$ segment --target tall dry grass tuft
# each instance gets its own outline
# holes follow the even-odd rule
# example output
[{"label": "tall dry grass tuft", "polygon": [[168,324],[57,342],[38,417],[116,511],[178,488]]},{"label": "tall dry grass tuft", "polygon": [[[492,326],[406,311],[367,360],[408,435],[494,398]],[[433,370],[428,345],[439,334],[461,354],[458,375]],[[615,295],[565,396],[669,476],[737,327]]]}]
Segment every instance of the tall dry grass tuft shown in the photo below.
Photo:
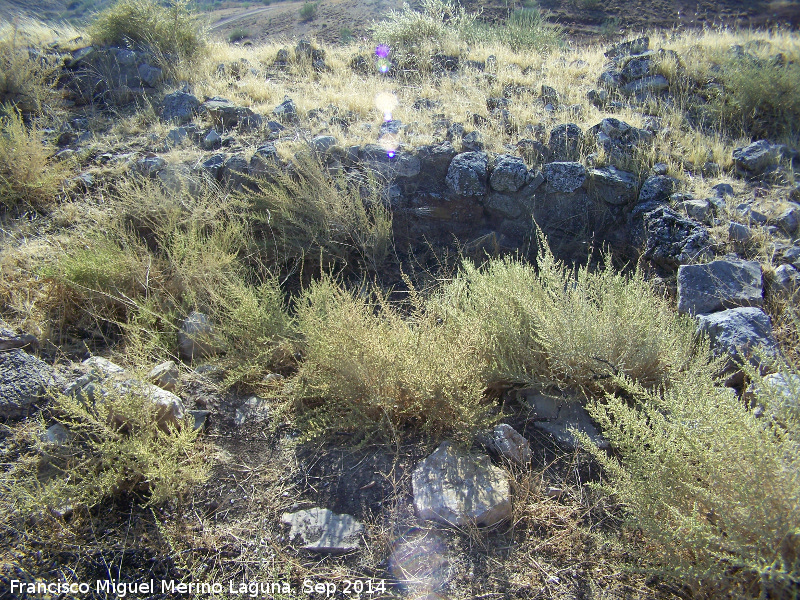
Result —
[{"label": "tall dry grass tuft", "polygon": [[42,134],[35,124],[29,126],[25,124],[20,112],[13,108],[6,111],[6,116],[0,118],[0,204],[10,209],[20,205],[37,208],[45,208],[54,203],[65,179],[68,175],[69,163],[61,161],[53,160],[54,149],[52,145],[44,141]]}]

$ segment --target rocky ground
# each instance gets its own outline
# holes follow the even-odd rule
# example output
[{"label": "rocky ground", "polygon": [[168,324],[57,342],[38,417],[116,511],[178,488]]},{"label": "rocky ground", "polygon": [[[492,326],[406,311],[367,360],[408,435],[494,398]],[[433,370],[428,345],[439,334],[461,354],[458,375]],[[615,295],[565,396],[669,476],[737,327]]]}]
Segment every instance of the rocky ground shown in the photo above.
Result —
[{"label": "rocky ground", "polygon": [[[603,248],[610,248],[619,264],[638,262],[675,299],[678,312],[693,317],[718,354],[730,357],[725,383],[741,394],[745,378],[734,359],[752,354],[796,353],[796,342],[775,309],[795,300],[800,281],[800,188],[796,185],[798,149],[785,139],[747,139],[689,164],[685,154],[641,156],[681,140],[671,120],[651,109],[655,99],[669,105],[677,88],[658,65],[683,63],[685,57],[644,37],[605,47],[602,59],[563,58],[562,67],[584,72],[581,92],[530,81],[537,77],[502,55],[466,58],[442,53],[433,56],[431,76],[440,90],[459,78],[487,82],[484,95],[459,112],[422,85],[403,83],[401,64],[392,65],[376,89],[396,87],[404,110],[367,120],[351,100],[311,98],[291,91],[298,73],[319,89],[333,73],[375,77],[372,50],[352,49],[345,60],[307,42],[219,61],[214,67],[215,84],[182,83],[145,53],[123,48],[79,47],[64,55],[60,81],[71,113],[60,128],[47,133],[58,148],[55,160],[74,161],[71,200],[102,207],[107,178],[133,174],[175,192],[210,182],[231,193],[251,190],[256,177],[276,180],[311,158],[333,177],[377,176],[393,216],[393,240],[400,265],[416,257],[428,269],[448,246],[471,258],[531,251],[537,225],[559,257],[574,261],[597,261]],[[156,407],[159,424],[178,423],[190,412],[211,468],[209,479],[181,499],[149,511],[138,506],[135,489],[92,508],[63,506],[24,531],[3,533],[26,544],[4,545],[0,559],[0,582],[77,579],[218,581],[228,585],[269,580],[281,588],[258,596],[323,595],[336,586],[335,597],[348,597],[348,586],[373,586],[361,597],[534,598],[683,597],[681,590],[635,572],[635,561],[617,546],[620,509],[585,486],[600,479],[600,468],[581,447],[574,428],[607,447],[576,392],[511,387],[494,391],[498,406],[508,408],[502,423],[467,447],[399,432],[393,443],[351,445],[346,430],[310,442],[275,402],[290,372],[266,373],[259,395],[223,385],[225,372],[198,338],[214,326],[204,314],[182,315],[173,361],[130,369],[99,357],[114,349],[108,341],[73,330],[60,346],[20,328],[0,330],[0,442],[5,463],[17,451],[11,423],[43,416],[46,446],[68,443],[69,432],[51,423],[46,390],[57,389],[76,398],[91,398],[109,388],[144,397]],[[4,228],[5,247],[26,246],[40,223],[32,221]],[[782,60],[765,45],[732,47],[744,60]],[[151,111],[140,128],[125,107],[132,105]],[[254,102],[244,100],[256,80],[270,89]],[[713,3],[718,15],[733,18],[737,7]],[[664,11],[641,18],[662,24],[673,18]],[[399,272],[390,271],[388,284],[403,286]],[[522,106],[542,118],[522,120]],[[781,374],[774,374],[774,386],[790,386]]]}]

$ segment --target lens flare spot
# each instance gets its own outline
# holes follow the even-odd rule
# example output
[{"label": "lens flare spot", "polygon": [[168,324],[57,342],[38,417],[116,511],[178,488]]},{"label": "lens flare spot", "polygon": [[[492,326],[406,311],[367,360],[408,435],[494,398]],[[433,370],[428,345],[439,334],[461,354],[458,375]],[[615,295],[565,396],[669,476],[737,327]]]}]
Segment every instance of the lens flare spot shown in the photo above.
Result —
[{"label": "lens flare spot", "polygon": [[378,110],[383,113],[385,121],[392,121],[392,112],[398,103],[396,95],[390,92],[378,92],[375,97],[375,105]]},{"label": "lens flare spot", "polygon": [[412,529],[398,538],[394,545],[389,561],[389,571],[400,583],[401,588],[415,598],[425,597],[431,600],[441,598],[440,593],[448,578],[449,564],[447,546],[436,532],[417,530]]},{"label": "lens flare spot", "polygon": [[388,133],[383,135],[379,138],[378,143],[387,153],[387,155],[390,159],[395,157],[399,146],[398,136],[394,134]]},{"label": "lens flare spot", "polygon": [[384,58],[380,58],[377,62],[377,67],[380,73],[384,74],[388,73],[391,68],[392,64],[388,59]]},{"label": "lens flare spot", "polygon": [[376,47],[375,51],[375,55],[380,59],[387,59],[389,55],[390,51],[390,47],[385,44],[381,44]]}]

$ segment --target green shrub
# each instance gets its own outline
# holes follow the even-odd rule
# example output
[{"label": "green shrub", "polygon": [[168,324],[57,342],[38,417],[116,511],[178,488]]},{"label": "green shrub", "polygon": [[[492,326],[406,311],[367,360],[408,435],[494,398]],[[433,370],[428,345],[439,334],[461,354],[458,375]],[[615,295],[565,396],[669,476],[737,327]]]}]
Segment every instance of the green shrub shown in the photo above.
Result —
[{"label": "green shrub", "polygon": [[240,27],[236,27],[228,36],[228,42],[232,43],[240,41],[250,36],[249,30]]},{"label": "green shrub", "polygon": [[376,435],[393,440],[406,426],[434,435],[450,435],[465,439],[488,422],[488,406],[482,399],[483,385],[480,366],[474,358],[474,340],[469,334],[440,324],[420,303],[407,316],[380,296],[372,301],[343,289],[329,279],[324,278],[305,291],[298,310],[298,329],[303,338],[304,358],[293,384],[293,394],[303,411],[303,421],[310,434],[346,431],[362,436]]},{"label": "green shrub", "polygon": [[204,41],[195,17],[189,9],[187,0],[173,0],[167,7],[153,0],[119,0],[116,4],[98,14],[95,20],[89,27],[89,32],[95,44],[131,45],[144,48],[164,56],[173,55],[186,59],[191,58],[204,46]]},{"label": "green shrub", "polygon": [[39,130],[35,125],[27,126],[19,112],[12,108],[6,108],[7,115],[0,119],[0,204],[10,208],[20,204],[41,208],[53,203],[68,173],[67,164],[52,160],[54,148],[51,144],[45,143]]},{"label": "green shrub", "polygon": [[[617,453],[615,457],[595,449],[594,453],[609,475],[603,487],[626,507],[628,527],[643,534],[646,551],[661,576],[691,588],[694,593],[706,597],[795,597],[800,580],[800,421],[789,419],[780,426],[773,425],[768,418],[758,418],[733,391],[718,384],[712,377],[715,367],[701,358],[692,362],[668,388],[648,390],[626,378],[619,381],[623,393],[589,403],[588,409]],[[770,406],[781,401],[775,391],[764,386],[756,401]]]},{"label": "green shrub", "polygon": [[466,262],[462,271],[453,281],[446,284],[436,299],[437,309],[447,321],[459,323],[459,329],[479,332],[487,371],[485,380],[524,384],[554,384],[562,387],[581,388],[592,393],[614,388],[613,373],[625,374],[649,386],[660,384],[691,353],[693,328],[688,321],[677,317],[667,301],[637,272],[629,276],[615,272],[608,257],[604,267],[593,271],[586,267],[574,269],[555,259],[547,246],[542,244],[536,268],[521,261],[508,258],[493,261],[481,270]]},{"label": "green shrub", "polygon": [[[20,457],[11,467],[0,475],[0,498],[11,515],[29,516],[52,509],[91,507],[105,499],[126,492],[143,493],[147,504],[158,504],[182,494],[206,478],[208,471],[207,458],[197,446],[197,433],[188,419],[181,427],[165,430],[157,426],[157,406],[143,395],[121,395],[107,386],[105,399],[96,403],[67,396],[56,396],[51,410],[56,419],[69,433],[69,439],[58,443],[48,443],[44,432],[45,422],[41,419],[19,424],[17,440]],[[124,428],[114,425],[112,416],[127,423]]]},{"label": "green shrub", "polygon": [[305,2],[299,11],[300,19],[304,22],[313,20],[317,14],[319,5],[321,0],[314,2]]},{"label": "green shrub", "polygon": [[340,42],[345,45],[351,43],[354,38],[353,33],[351,29],[347,27],[341,27],[339,34]]}]

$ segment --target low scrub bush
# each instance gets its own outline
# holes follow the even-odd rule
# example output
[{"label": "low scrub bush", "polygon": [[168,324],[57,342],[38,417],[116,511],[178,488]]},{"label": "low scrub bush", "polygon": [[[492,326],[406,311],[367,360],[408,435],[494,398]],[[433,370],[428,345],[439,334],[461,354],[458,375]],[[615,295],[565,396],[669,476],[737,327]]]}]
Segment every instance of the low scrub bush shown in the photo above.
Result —
[{"label": "low scrub bush", "polygon": [[306,290],[298,309],[298,330],[303,339],[304,359],[294,382],[293,393],[303,411],[305,424],[310,434],[342,431],[393,439],[406,427],[434,435],[450,435],[467,438],[488,421],[488,405],[482,400],[483,384],[480,366],[475,359],[474,339],[466,332],[443,325],[419,303],[406,315],[380,296],[371,300],[345,290],[327,277]]},{"label": "low scrub bush", "polygon": [[131,45],[152,51],[163,56],[171,55],[186,59],[194,57],[204,44],[203,37],[195,17],[185,0],[173,0],[166,6],[154,0],[119,0],[116,4],[99,13],[88,29],[94,43],[100,44]]},{"label": "low scrub bush", "polygon": [[330,426],[357,431],[365,428],[392,431],[403,425],[418,425],[426,429],[466,436],[488,421],[489,409],[482,398],[499,385],[533,385],[580,389],[595,396],[619,387],[618,375],[628,376],[649,389],[670,381],[694,352],[693,330],[637,272],[629,276],[616,273],[608,263],[601,270],[573,269],[556,260],[543,244],[537,267],[511,258],[494,260],[481,269],[465,261],[459,274],[426,299],[413,292],[407,311],[389,303],[378,293],[375,301],[344,290],[328,280],[313,285],[305,294],[298,313],[298,328],[306,352],[295,387],[296,397],[311,410],[310,420],[319,431]]},{"label": "low scrub bush", "polygon": [[[181,495],[206,478],[208,471],[207,457],[197,443],[197,433],[188,420],[179,427],[165,430],[157,425],[158,409],[152,401],[140,395],[122,395],[109,388],[103,390],[104,398],[95,402],[60,395],[54,399],[51,410],[56,423],[60,423],[67,433],[60,440],[48,441],[43,418],[19,424],[14,439],[19,458],[0,475],[0,498],[10,515],[31,516],[44,511],[89,508],[105,499],[124,493],[139,493],[146,504],[158,504]],[[123,421],[126,425],[123,429],[113,423]],[[102,396],[98,385],[96,397]]]},{"label": "low scrub bush", "polygon": [[313,20],[317,14],[320,2],[319,1],[315,2],[305,2],[299,11],[300,19],[305,22]]},{"label": "low scrub bush", "polygon": [[[703,597],[795,597],[800,583],[800,425],[795,415],[779,425],[765,417],[759,418],[734,392],[713,380],[714,366],[701,358],[694,361],[669,387],[647,390],[628,378],[619,379],[620,393],[590,402],[588,409],[618,453],[615,457],[595,449],[594,453],[609,476],[602,486],[623,504],[627,512],[627,526],[643,533],[647,551],[661,576],[690,587],[694,593]],[[786,400],[777,388],[760,385],[756,401],[769,407],[782,405]]]},{"label": "low scrub bush", "polygon": [[13,108],[8,110],[6,116],[0,118],[0,204],[10,208],[19,205],[43,208],[54,202],[68,173],[68,164],[52,160],[54,152],[53,146],[45,142],[40,132],[35,125],[27,126],[20,113]]},{"label": "low scrub bush", "polygon": [[445,320],[459,322],[459,329],[479,332],[487,372],[486,379],[523,384],[542,383],[582,389],[592,393],[614,388],[613,374],[625,374],[648,386],[660,384],[692,351],[692,326],[678,316],[638,271],[629,276],[615,271],[607,258],[604,267],[594,270],[588,267],[572,268],[557,260],[546,245],[542,243],[536,267],[511,258],[492,261],[481,270],[467,262],[458,276],[445,285],[436,299],[437,307]]}]

